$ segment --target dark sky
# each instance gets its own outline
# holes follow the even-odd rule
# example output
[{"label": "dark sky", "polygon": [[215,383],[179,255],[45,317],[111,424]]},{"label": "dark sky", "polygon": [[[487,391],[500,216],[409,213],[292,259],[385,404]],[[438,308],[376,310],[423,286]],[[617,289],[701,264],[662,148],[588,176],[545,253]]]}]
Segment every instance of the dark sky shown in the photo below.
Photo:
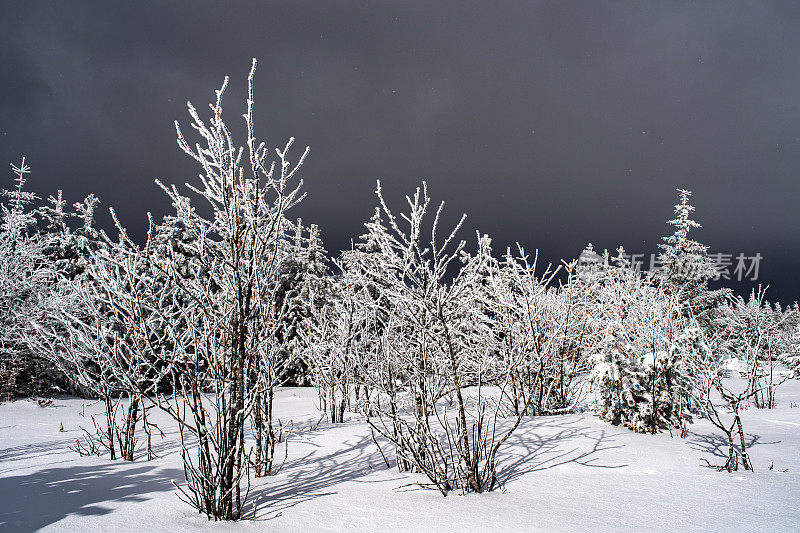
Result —
[{"label": "dark sky", "polygon": [[[763,256],[759,280],[771,284],[770,299],[800,299],[800,6],[795,2],[395,2],[102,2],[5,2],[0,17],[0,160],[11,162],[25,156],[34,171],[28,185],[43,197],[61,187],[72,201],[94,191],[135,234],[142,234],[147,209],[161,216],[169,206],[153,179],[184,184],[200,171],[176,148],[173,119],[187,125],[186,99],[204,111],[225,74],[232,76],[226,109],[229,123],[239,122],[250,57],[257,57],[256,118],[259,135],[275,147],[292,135],[312,152],[303,172],[309,197],[296,214],[320,224],[329,250],[344,248],[373,211],[375,179],[381,179],[391,204],[401,207],[401,196],[425,178],[436,199],[445,199],[452,216],[468,212],[467,239],[477,227],[493,236],[497,250],[517,240],[551,260],[576,257],[586,243],[650,254],[666,232],[677,187],[692,189],[701,229],[695,236],[717,252]],[[749,291],[748,283],[736,282],[734,288]]]}]

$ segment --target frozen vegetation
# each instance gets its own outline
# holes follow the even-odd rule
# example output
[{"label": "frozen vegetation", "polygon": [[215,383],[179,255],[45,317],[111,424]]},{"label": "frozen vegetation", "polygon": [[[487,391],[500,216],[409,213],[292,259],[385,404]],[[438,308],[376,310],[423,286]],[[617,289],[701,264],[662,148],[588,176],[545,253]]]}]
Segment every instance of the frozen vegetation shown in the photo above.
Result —
[{"label": "frozen vegetation", "polygon": [[256,140],[252,65],[243,117],[245,138],[238,144],[222,118],[227,77],[205,117],[189,103],[190,127],[175,122],[178,147],[198,164],[199,177],[182,186],[156,182],[172,202],[173,212],[159,220],[149,215],[146,240],[136,243],[115,219],[114,232],[99,230],[94,221],[99,200],[92,195],[70,207],[60,191],[43,202],[26,188],[28,165],[11,166],[16,181],[4,193],[0,231],[0,473],[0,528],[191,530],[202,528],[309,530],[794,530],[800,526],[797,508],[800,431],[800,309],[768,303],[764,288],[744,298],[708,286],[718,275],[704,245],[693,239],[696,223],[690,192],[680,189],[668,235],[661,240],[658,271],[641,272],[623,250],[596,252],[590,243],[577,260],[544,266],[519,244],[496,252],[490,237],[478,232],[471,246],[462,238],[461,221],[445,228],[444,204],[433,200],[424,182],[400,203],[376,188],[376,209],[350,250],[333,255],[325,251],[318,226],[291,218],[292,208],[306,196],[301,167],[310,150],[293,150],[293,138],[275,150]]}]

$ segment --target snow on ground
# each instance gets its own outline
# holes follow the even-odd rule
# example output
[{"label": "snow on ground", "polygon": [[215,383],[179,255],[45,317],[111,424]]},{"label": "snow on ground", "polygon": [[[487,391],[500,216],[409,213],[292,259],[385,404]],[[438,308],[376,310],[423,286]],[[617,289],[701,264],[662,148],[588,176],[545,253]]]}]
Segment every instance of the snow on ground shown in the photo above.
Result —
[{"label": "snow on ground", "polygon": [[181,483],[183,477],[174,431],[167,431],[167,440],[156,439],[160,459],[130,463],[78,456],[67,447],[80,433],[79,426],[91,427],[90,414],[103,410],[100,405],[73,398],[57,399],[47,408],[30,399],[0,405],[0,530],[18,531],[193,531],[198,530],[275,531],[800,531],[800,380],[784,384],[778,391],[779,408],[771,410],[748,409],[742,413],[756,472],[720,473],[702,466],[702,458],[718,464],[723,463],[728,444],[705,420],[693,424],[687,438],[641,435],[601,422],[590,413],[527,419],[514,434],[500,461],[506,489],[487,494],[443,497],[437,492],[406,485],[421,478],[386,468],[366,425],[354,417],[343,425],[320,424],[314,389],[292,388],[279,391],[275,413],[283,420],[293,419],[296,434],[290,439],[287,462],[279,476],[255,481],[252,497],[258,504],[260,519],[235,523],[210,523],[178,499],[171,480]]}]

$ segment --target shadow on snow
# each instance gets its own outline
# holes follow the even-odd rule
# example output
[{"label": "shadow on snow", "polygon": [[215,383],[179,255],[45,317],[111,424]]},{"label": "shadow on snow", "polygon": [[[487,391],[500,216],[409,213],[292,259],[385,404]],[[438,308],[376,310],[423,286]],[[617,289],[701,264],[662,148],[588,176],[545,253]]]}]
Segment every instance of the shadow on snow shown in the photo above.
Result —
[{"label": "shadow on snow", "polygon": [[182,479],[182,471],[175,469],[167,469],[146,465],[124,467],[108,464],[45,469],[30,474],[0,478],[0,498],[3,502],[0,512],[0,529],[19,531],[34,531],[72,515],[88,516],[108,514],[114,510],[101,504],[113,502],[146,501],[149,493],[169,491],[173,490],[172,479]]}]

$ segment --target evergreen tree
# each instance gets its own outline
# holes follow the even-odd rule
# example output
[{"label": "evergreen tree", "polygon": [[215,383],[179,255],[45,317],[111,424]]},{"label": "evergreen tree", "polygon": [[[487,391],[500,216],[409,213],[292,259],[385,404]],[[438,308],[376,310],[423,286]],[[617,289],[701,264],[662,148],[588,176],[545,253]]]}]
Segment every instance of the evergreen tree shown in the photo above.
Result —
[{"label": "evergreen tree", "polygon": [[685,321],[680,315],[675,296],[665,292],[664,287],[632,267],[622,247],[620,247],[603,279],[598,301],[598,313],[602,330],[606,332],[592,357],[593,369],[593,381],[598,398],[599,416],[613,424],[620,424],[634,431],[652,433],[667,429],[682,428],[691,420],[689,409],[690,381],[683,345],[679,342],[685,330]]},{"label": "evergreen tree", "polygon": [[281,263],[279,272],[280,278],[279,287],[276,292],[277,306],[284,308],[283,320],[278,332],[285,347],[284,378],[287,384],[296,385],[309,385],[308,365],[304,353],[307,347],[297,329],[304,327],[304,321],[314,319],[314,310],[322,307],[329,294],[326,259],[326,252],[322,244],[317,225],[312,224],[305,228],[299,218],[287,231],[286,253]]},{"label": "evergreen tree", "polygon": [[14,189],[0,191],[0,195],[8,199],[8,203],[0,203],[0,397],[6,398],[27,395],[50,393],[59,380],[57,374],[28,348],[25,336],[29,333],[31,320],[39,319],[44,307],[52,303],[58,279],[45,253],[44,241],[36,231],[37,222],[36,213],[30,206],[39,198],[33,193],[25,190],[25,176],[31,172],[24,159],[19,166],[11,165],[12,171],[16,176]]},{"label": "evergreen tree", "polygon": [[607,269],[607,255],[605,258],[594,250],[592,243],[588,243],[586,247],[581,253],[575,268],[575,272],[578,282],[589,285],[598,281],[604,274]]},{"label": "evergreen tree", "polygon": [[793,370],[795,377],[800,378],[800,326],[797,326],[791,338],[788,351],[783,357],[783,363],[791,370]]},{"label": "evergreen tree", "polygon": [[689,202],[692,192],[678,188],[679,202],[674,208],[675,218],[666,222],[675,228],[673,234],[662,238],[663,242],[660,246],[659,262],[661,263],[660,278],[667,293],[676,296],[679,302],[684,305],[684,316],[694,316],[703,329],[712,329],[717,318],[716,309],[729,293],[728,290],[709,291],[708,281],[719,277],[713,261],[708,257],[708,247],[690,238],[689,232],[702,226],[691,218],[695,208]]},{"label": "evergreen tree", "polygon": [[[74,204],[75,211],[71,212],[65,209],[66,203],[60,189],[56,196],[50,195],[47,203],[36,211],[39,221],[39,232],[43,240],[44,254],[61,276],[69,280],[73,280],[82,275],[91,259],[92,253],[102,245],[99,235],[94,223],[94,214],[99,201],[92,193],[81,202]],[[79,223],[75,230],[67,223],[70,218],[77,219]]]}]

